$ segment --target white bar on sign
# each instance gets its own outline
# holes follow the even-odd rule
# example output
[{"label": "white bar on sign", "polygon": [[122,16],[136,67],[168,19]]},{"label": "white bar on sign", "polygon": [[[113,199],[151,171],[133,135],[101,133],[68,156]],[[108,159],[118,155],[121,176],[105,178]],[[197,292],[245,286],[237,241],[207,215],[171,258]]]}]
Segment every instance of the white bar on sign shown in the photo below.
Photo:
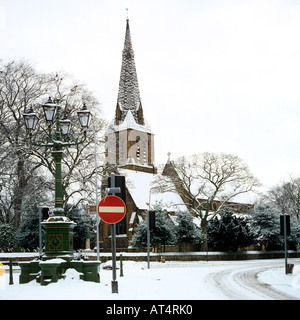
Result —
[{"label": "white bar on sign", "polygon": [[120,213],[124,213],[124,207],[119,207],[113,206],[115,207],[109,206],[100,206],[99,208],[99,212],[109,213],[111,212]]}]

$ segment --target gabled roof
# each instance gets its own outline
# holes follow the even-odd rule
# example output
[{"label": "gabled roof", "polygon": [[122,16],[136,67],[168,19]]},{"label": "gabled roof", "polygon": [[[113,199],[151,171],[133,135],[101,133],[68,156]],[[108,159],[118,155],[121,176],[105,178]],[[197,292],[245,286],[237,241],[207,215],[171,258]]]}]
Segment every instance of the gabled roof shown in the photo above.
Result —
[{"label": "gabled roof", "polygon": [[[183,200],[178,193],[173,192],[157,193],[153,190],[154,185],[155,186],[154,182],[158,175],[149,173],[131,170],[123,169],[118,169],[119,173],[125,176],[126,182],[126,186],[132,197],[137,207],[141,210],[148,210],[149,199],[150,201],[150,207],[153,208],[153,205],[158,202],[161,202],[163,209],[166,209],[168,211],[176,211],[180,210],[184,211],[188,211],[188,210]],[[171,180],[170,178],[170,183],[172,183]]]}]

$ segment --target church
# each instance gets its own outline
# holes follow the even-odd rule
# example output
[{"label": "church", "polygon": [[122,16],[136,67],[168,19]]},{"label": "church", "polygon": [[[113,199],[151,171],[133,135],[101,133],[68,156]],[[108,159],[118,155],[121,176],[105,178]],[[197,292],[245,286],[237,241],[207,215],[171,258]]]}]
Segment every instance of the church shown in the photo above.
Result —
[{"label": "church", "polygon": [[[122,53],[122,62],[115,114],[107,129],[105,136],[105,152],[106,174],[101,184],[101,197],[105,197],[105,191],[108,186],[108,176],[113,172],[117,175],[125,176],[126,182],[126,204],[127,210],[125,218],[116,225],[117,243],[117,250],[124,251],[128,250],[135,229],[139,222],[146,219],[147,211],[152,208],[155,203],[160,202],[162,206],[170,212],[174,212],[178,209],[187,210],[184,202],[180,195],[172,192],[168,192],[161,194],[154,192],[153,184],[157,174],[157,169],[155,165],[155,161],[154,134],[150,126],[145,117],[140,94],[136,68],[128,18],[127,17],[124,47]],[[109,225],[101,221],[99,226],[100,242],[100,250],[110,250],[111,246],[110,229]]]},{"label": "church", "polygon": [[[171,221],[178,210],[192,212],[193,205],[185,195],[185,190],[178,186],[178,176],[174,164],[170,159],[170,154],[162,172],[164,179],[172,191],[166,191],[159,194],[155,189],[155,182],[157,182],[158,172],[155,162],[154,134],[145,116],[140,93],[128,18],[127,17],[124,47],[122,53],[122,60],[118,93],[114,116],[109,124],[105,134],[105,165],[104,176],[101,182],[101,198],[105,197],[108,186],[108,178],[112,172],[118,175],[125,176],[126,183],[125,194],[127,211],[124,219],[116,224],[117,246],[117,251],[124,251],[135,250],[129,246],[138,223],[147,218],[147,210],[152,210],[156,202],[169,213]],[[99,230],[100,240],[100,251],[111,251],[110,225],[100,220]],[[226,202],[227,206],[238,212],[247,212],[253,205],[233,202]],[[212,205],[210,211],[216,211],[220,205],[217,199]],[[199,219],[195,217],[195,223],[199,224]],[[90,208],[91,213],[97,209],[94,205],[94,209]],[[201,201],[206,202],[206,199],[197,199]]]}]

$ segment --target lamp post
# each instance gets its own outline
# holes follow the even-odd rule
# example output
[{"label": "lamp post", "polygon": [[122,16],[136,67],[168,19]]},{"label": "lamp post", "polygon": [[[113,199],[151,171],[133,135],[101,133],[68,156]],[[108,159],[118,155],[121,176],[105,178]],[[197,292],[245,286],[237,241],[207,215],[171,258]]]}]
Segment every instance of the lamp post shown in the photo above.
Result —
[{"label": "lamp post", "polygon": [[[63,149],[67,147],[78,145],[84,143],[86,139],[86,132],[91,120],[91,114],[84,103],[83,109],[77,112],[81,126],[84,130],[83,135],[78,138],[70,136],[71,122],[67,117],[65,112],[61,120],[61,107],[58,100],[53,101],[50,97],[49,100],[42,106],[44,111],[45,118],[48,126],[48,133],[38,140],[32,137],[32,132],[36,129],[39,119],[37,115],[30,106],[29,112],[23,114],[26,128],[29,131],[30,141],[32,145],[41,147],[52,148],[52,153],[55,163],[55,206],[53,211],[46,222],[42,223],[45,230],[45,258],[55,257],[63,255],[73,257],[73,229],[76,224],[64,215],[64,207],[62,187],[62,178],[61,163],[63,156]],[[55,126],[54,133],[52,127],[55,122]]]},{"label": "lamp post", "polygon": [[150,269],[150,212],[151,198],[151,194],[152,190],[156,187],[151,187],[149,191],[149,203],[146,203],[147,206],[148,204],[147,219],[147,268]]}]

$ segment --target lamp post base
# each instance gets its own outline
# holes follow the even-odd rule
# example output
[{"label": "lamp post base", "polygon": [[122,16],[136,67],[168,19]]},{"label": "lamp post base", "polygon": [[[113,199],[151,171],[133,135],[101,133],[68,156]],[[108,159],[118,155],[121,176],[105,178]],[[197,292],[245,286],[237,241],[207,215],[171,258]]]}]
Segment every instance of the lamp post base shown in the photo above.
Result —
[{"label": "lamp post base", "polygon": [[64,259],[47,260],[26,262],[18,262],[21,269],[21,273],[19,277],[19,284],[25,284],[35,279],[39,283],[42,285],[46,285],[50,283],[54,283],[61,279],[65,279],[67,269],[71,268],[75,270],[80,273],[80,279],[84,281],[89,281],[97,283],[100,283],[100,275],[99,271],[100,267],[100,261],[67,261],[64,257]]},{"label": "lamp post base", "polygon": [[64,258],[70,257],[72,260],[74,251],[73,248],[73,228],[77,225],[68,218],[64,216],[54,216],[48,218],[47,221],[42,223],[45,231],[45,254],[42,260],[49,258],[49,259],[54,258],[58,258],[64,256]]},{"label": "lamp post base", "polygon": [[18,263],[21,269],[20,279],[19,277],[20,284],[27,283],[35,279],[42,285],[46,285],[50,283],[56,282],[60,279],[65,277],[65,273],[68,268],[74,268],[76,271],[82,273],[79,278],[85,281],[100,282],[100,275],[99,273],[100,261],[91,261],[73,260],[74,256],[73,243],[73,229],[77,224],[64,216],[55,215],[50,217],[46,221],[42,223],[45,231],[45,250],[41,261],[35,261]]}]

